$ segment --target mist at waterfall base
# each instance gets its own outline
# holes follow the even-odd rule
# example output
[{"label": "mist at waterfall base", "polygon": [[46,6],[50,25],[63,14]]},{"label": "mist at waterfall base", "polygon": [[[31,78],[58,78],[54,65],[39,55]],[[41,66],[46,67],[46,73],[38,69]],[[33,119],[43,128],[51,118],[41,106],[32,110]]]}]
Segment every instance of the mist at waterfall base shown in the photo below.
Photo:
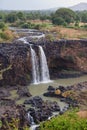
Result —
[{"label": "mist at waterfall base", "polygon": [[[24,38],[20,38],[19,40],[24,42],[25,44],[29,44],[30,46],[31,57],[32,67],[32,83],[35,84],[45,83],[52,82],[50,79],[49,71],[47,63],[47,61],[44,50],[43,50],[42,46],[38,46],[39,50],[39,55],[38,57],[35,51],[32,46],[33,45],[28,42],[27,41],[26,37],[22,37]],[[43,38],[43,33],[42,36]],[[40,63],[39,61],[40,59]],[[41,36],[40,37],[41,39]]]}]

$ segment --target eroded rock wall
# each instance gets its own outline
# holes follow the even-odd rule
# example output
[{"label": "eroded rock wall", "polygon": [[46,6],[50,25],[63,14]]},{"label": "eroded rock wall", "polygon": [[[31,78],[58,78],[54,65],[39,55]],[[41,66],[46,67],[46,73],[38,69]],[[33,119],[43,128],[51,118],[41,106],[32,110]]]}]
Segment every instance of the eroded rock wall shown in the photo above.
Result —
[{"label": "eroded rock wall", "polygon": [[25,85],[30,82],[31,78],[30,75],[31,77],[31,68],[30,49],[29,45],[21,44],[22,43],[18,44],[9,44],[3,43],[5,44],[0,44],[0,74],[1,76],[0,85]]},{"label": "eroded rock wall", "polygon": [[78,71],[82,72],[87,73],[87,41],[85,40],[59,40],[61,41],[57,41],[50,43],[45,43],[44,45],[44,49],[46,53],[48,63],[50,71],[50,73],[51,77],[55,78],[59,76],[61,74],[59,73],[66,70],[71,71]]},{"label": "eroded rock wall", "polygon": [[[64,70],[75,72],[73,71],[78,71],[82,72],[87,73],[87,40],[59,40],[61,41],[47,42],[47,41],[36,44],[37,43],[32,43],[37,55],[39,55],[38,45],[39,45],[43,46],[47,59],[49,69],[51,78],[58,78],[61,73],[64,72],[66,71]],[[15,43],[0,43],[0,86],[5,85],[26,85],[32,81],[32,67],[31,60],[30,45],[21,43],[22,42]],[[69,74],[68,75],[69,77]]]}]

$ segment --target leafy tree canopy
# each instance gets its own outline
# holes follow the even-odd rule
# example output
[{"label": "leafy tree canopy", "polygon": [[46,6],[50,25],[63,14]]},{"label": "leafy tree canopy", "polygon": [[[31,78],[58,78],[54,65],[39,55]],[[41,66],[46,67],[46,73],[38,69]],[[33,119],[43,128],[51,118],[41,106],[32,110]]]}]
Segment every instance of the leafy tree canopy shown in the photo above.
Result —
[{"label": "leafy tree canopy", "polygon": [[[58,9],[55,13],[52,18],[52,22],[55,20],[53,19],[59,19],[59,21],[58,24],[62,25],[61,24],[61,22],[60,22],[62,20],[63,21],[68,24],[70,24],[70,23],[75,21],[76,15],[76,13],[70,9],[66,8],[62,8]],[[60,21],[60,19],[61,17],[61,20]],[[62,23],[65,24],[63,22]],[[57,21],[58,21],[58,20],[57,20]]]}]

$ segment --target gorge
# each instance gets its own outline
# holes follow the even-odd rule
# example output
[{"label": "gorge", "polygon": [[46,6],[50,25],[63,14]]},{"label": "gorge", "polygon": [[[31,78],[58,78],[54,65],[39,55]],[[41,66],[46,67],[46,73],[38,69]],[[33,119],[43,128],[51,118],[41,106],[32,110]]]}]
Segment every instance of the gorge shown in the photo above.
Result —
[{"label": "gorge", "polygon": [[[65,101],[61,103],[62,102],[58,99],[61,98],[61,94],[64,93],[59,89],[62,85],[71,89],[73,84],[76,84],[76,90],[78,90],[80,95],[81,94],[82,94],[80,89],[82,89],[82,85],[86,90],[86,86],[87,76],[84,74],[87,74],[87,40],[83,39],[79,40],[66,40],[62,39],[58,41],[48,41],[44,39],[37,41],[39,42],[35,41],[30,40],[30,42],[28,37],[26,37],[19,40],[15,40],[14,42],[10,43],[0,43],[0,82],[1,92],[0,92],[2,96],[0,98],[3,103],[4,101],[9,99],[14,101],[15,100],[17,105],[18,104],[22,104],[24,108],[25,105],[26,107],[26,102],[31,102],[31,98],[33,97],[33,99],[40,101],[40,106],[37,106],[38,103],[36,102],[33,107],[38,108],[41,110],[35,109],[30,109],[31,115],[27,115],[31,117],[35,116],[37,117],[34,117],[35,123],[42,121],[49,118],[48,117],[52,115],[52,110],[57,109],[60,113],[66,106]],[[44,97],[46,90],[49,85],[55,86],[53,87],[55,88],[51,91],[54,92],[52,96],[57,96],[55,97]],[[68,103],[77,103],[69,99]],[[47,82],[51,80],[55,80],[52,84]],[[84,84],[79,84],[79,82],[83,82],[84,80]],[[5,88],[9,91],[7,92],[2,88]],[[58,106],[56,105],[56,101],[60,105]],[[35,128],[37,126],[35,125],[31,127]],[[63,97],[63,98],[65,98],[60,100],[64,100],[67,98]],[[79,102],[81,102],[80,98],[79,97]],[[56,86],[58,90],[57,92],[56,90]],[[42,83],[46,83],[47,84],[42,84]],[[80,78],[80,76],[84,76],[82,77]],[[41,99],[44,99],[45,101],[44,101]],[[47,100],[49,100],[49,102],[46,101]],[[36,114],[34,115],[34,111]],[[49,112],[48,116],[47,112]],[[25,118],[26,114],[24,114]],[[29,97],[29,100],[25,100],[28,99]],[[13,95],[11,94],[14,93]],[[39,96],[41,97],[36,97]],[[61,110],[60,108],[61,105]],[[21,118],[21,113],[20,116]]]},{"label": "gorge", "polygon": [[[38,56],[39,56],[39,47],[37,46],[42,46],[44,50],[48,64],[49,72],[45,72],[47,75],[48,80],[49,78],[48,73],[50,73],[50,77],[51,79],[55,79],[59,77],[63,78],[64,76],[67,77],[79,76],[84,73],[87,73],[87,41],[85,40],[59,40],[61,41],[48,42],[48,41],[36,44],[34,43],[32,43],[32,48],[34,49]],[[26,85],[32,82],[32,69],[31,56],[30,45],[28,44],[23,44],[23,42],[21,41],[13,41],[15,42],[10,44],[6,43],[1,43],[0,46],[0,75],[1,79],[0,80],[0,84],[1,86],[4,85]],[[47,68],[47,65],[45,64],[46,65],[45,67]],[[38,62],[41,64],[43,64],[39,62],[41,61]],[[40,79],[43,80],[45,80],[44,79]],[[40,75],[42,75],[41,73]],[[43,78],[43,76],[41,77]],[[33,68],[34,70],[34,67]],[[38,67],[37,68],[38,70]]]}]

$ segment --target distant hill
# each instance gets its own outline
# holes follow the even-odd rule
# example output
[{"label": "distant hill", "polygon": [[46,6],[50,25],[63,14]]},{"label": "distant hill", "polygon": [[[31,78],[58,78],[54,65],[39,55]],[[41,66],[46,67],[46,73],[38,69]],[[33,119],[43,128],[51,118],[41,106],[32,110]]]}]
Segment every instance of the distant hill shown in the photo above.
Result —
[{"label": "distant hill", "polygon": [[[82,11],[87,10],[87,3],[80,3],[78,4],[70,7],[66,7],[72,9],[74,11]],[[55,11],[60,8],[63,8],[61,7],[56,7],[54,8],[48,9],[54,12]],[[64,6],[64,8],[65,8],[65,7]]]},{"label": "distant hill", "polygon": [[78,11],[76,10],[80,11],[87,10],[87,3],[79,3],[79,4],[69,7],[71,9],[75,11]]}]

